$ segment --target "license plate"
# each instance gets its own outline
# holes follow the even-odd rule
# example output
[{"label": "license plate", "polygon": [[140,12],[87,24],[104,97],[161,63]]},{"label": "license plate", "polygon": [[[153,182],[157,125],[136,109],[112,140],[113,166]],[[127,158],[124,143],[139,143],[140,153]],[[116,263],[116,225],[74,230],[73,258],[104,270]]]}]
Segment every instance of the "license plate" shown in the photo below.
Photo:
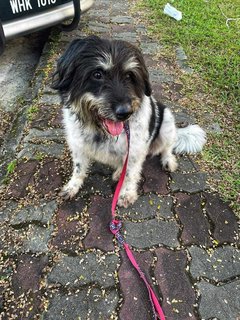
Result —
[{"label": "license plate", "polygon": [[13,20],[26,16],[35,14],[46,11],[47,10],[54,7],[70,2],[73,2],[70,0],[0,0],[0,17],[1,21],[6,21]]}]

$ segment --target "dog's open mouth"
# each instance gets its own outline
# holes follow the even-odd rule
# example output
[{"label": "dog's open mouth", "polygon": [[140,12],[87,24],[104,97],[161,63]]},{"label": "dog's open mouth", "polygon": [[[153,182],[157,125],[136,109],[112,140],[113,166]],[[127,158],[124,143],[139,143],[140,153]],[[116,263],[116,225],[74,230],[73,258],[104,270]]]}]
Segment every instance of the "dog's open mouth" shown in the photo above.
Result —
[{"label": "dog's open mouth", "polygon": [[107,132],[113,136],[117,136],[121,134],[122,131],[124,126],[124,122],[122,121],[115,121],[108,119],[102,119],[103,124],[105,129],[107,130]]}]

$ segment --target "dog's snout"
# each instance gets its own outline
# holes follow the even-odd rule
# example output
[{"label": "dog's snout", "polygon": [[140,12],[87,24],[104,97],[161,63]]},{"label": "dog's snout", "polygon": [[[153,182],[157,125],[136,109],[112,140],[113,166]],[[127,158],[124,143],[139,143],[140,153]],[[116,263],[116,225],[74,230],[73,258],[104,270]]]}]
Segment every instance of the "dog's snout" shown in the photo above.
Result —
[{"label": "dog's snout", "polygon": [[132,113],[132,110],[131,105],[127,104],[122,104],[124,105],[118,105],[116,108],[115,112],[117,119],[123,121],[129,118]]}]

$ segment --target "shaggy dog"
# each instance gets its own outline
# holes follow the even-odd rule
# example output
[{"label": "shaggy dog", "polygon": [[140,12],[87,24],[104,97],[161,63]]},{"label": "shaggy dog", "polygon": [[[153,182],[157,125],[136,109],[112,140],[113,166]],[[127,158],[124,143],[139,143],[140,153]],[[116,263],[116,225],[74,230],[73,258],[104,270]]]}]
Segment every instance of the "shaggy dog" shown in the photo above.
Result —
[{"label": "shaggy dog", "polygon": [[126,207],[137,199],[137,190],[143,164],[148,154],[154,155],[161,154],[162,167],[173,172],[177,167],[177,162],[174,153],[195,153],[201,151],[205,141],[205,132],[197,125],[190,125],[184,128],[176,128],[173,115],[170,109],[155,100],[151,94],[151,86],[149,82],[149,76],[141,52],[133,45],[125,41],[101,39],[95,36],[91,36],[84,39],[75,39],[68,47],[58,62],[56,71],[53,80],[53,88],[59,91],[64,105],[63,111],[64,123],[68,145],[71,151],[73,163],[73,171],[70,181],[62,188],[61,195],[66,198],[71,198],[75,196],[83,184],[91,161],[95,160],[111,166],[115,169],[113,176],[114,181],[119,178],[127,152],[127,142],[124,124],[128,123],[131,135],[128,164],[124,182],[117,205]]}]

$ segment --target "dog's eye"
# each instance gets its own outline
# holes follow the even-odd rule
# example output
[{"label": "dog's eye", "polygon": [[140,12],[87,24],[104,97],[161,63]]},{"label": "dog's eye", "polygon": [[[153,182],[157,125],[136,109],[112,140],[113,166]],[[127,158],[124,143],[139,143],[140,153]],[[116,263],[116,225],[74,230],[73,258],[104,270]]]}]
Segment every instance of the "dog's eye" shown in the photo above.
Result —
[{"label": "dog's eye", "polygon": [[99,71],[94,71],[93,74],[94,79],[99,80],[103,78],[103,74],[102,71],[98,70]]},{"label": "dog's eye", "polygon": [[126,73],[125,77],[127,78],[125,79],[132,80],[133,79],[133,75],[132,72],[128,72],[129,73]]}]

